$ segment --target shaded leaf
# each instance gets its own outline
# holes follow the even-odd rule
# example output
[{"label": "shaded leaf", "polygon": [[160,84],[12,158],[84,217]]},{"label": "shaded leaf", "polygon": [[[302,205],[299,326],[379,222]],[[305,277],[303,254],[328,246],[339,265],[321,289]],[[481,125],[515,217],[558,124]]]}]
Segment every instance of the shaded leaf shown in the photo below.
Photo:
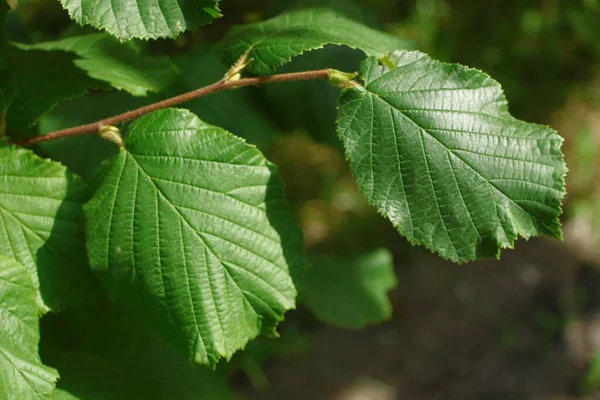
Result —
[{"label": "shaded leaf", "polygon": [[168,109],[149,114],[133,123],[125,140],[125,146],[105,167],[95,183],[93,199],[86,205],[88,250],[92,266],[101,277],[109,291],[117,301],[130,305],[145,315],[170,343],[195,362],[214,365],[219,358],[228,357],[260,333],[275,335],[274,329],[286,310],[294,307],[296,289],[292,276],[302,268],[301,235],[294,223],[285,200],[281,181],[274,167],[253,147],[222,129],[206,124],[185,110]]},{"label": "shaded leaf", "polygon": [[117,2],[110,0],[59,0],[72,19],[83,25],[90,25],[98,29],[104,30],[122,40],[137,38],[146,39],[173,38],[182,32],[210,23],[214,19],[220,17],[220,12],[217,5],[219,0],[121,0]]},{"label": "shaded leaf", "polygon": [[0,112],[5,118],[8,129],[16,131],[25,130],[36,122],[40,116],[57,105],[58,101],[84,95],[89,87],[95,87],[99,84],[73,65],[73,56],[64,52],[26,51],[10,46],[7,48],[8,70],[0,76]]},{"label": "shaded leaf", "polygon": [[61,50],[75,53],[80,57],[74,61],[75,65],[88,73],[90,77],[109,83],[113,87],[120,90],[124,90],[136,96],[144,96],[149,92],[161,92],[174,78],[176,69],[167,56],[152,57],[142,54],[141,49],[133,42],[122,43],[107,34],[97,33],[72,37],[52,42],[45,42],[32,45],[18,45],[21,49],[32,50]]},{"label": "shaded leaf", "polygon": [[256,74],[268,74],[272,72],[278,67],[290,61],[294,57],[308,51],[321,48],[327,44],[343,45],[362,50],[367,55],[380,55],[388,51],[407,48],[410,44],[399,38],[370,28],[345,17],[332,10],[325,8],[295,10],[263,22],[232,27],[219,47],[219,51],[223,56],[224,62],[231,66],[245,53],[249,50],[248,57],[254,59],[246,69],[250,72]]},{"label": "shaded leaf", "polygon": [[36,290],[27,270],[24,266],[0,254],[0,381],[0,399],[49,399],[58,375],[56,371],[42,364],[38,355],[37,348],[39,339],[38,316],[38,309],[36,303]]},{"label": "shaded leaf", "polygon": [[559,218],[566,167],[560,149],[562,138],[549,128],[520,121],[510,116],[505,98],[499,84],[483,73],[460,66],[440,63],[419,52],[393,52],[383,59],[370,58],[363,63],[360,75],[365,85],[343,91],[340,100],[338,131],[359,186],[370,202],[385,216],[413,243],[422,245],[453,261],[462,262],[488,256],[499,257],[500,248],[511,247],[518,235],[529,237],[543,234],[561,238]]},{"label": "shaded leaf", "polygon": [[305,289],[300,295],[299,302],[308,307],[317,318],[326,323],[346,328],[360,329],[366,325],[383,321],[391,317],[392,309],[387,293],[397,285],[391,254],[386,249],[380,249],[354,259],[348,259],[326,255],[315,255],[310,258],[312,266],[308,271],[305,278]]},{"label": "shaded leaf", "polygon": [[60,310],[64,305],[77,303],[84,298],[92,296],[97,282],[88,267],[85,250],[84,227],[82,205],[89,197],[89,191],[85,184],[60,164],[37,157],[28,150],[5,146],[0,148],[0,253],[11,257],[26,267],[36,288],[40,291],[40,303],[53,310]]},{"label": "shaded leaf", "polygon": [[42,340],[40,347],[44,361],[60,371],[61,377],[57,384],[57,391],[61,392],[57,399],[105,400],[127,400],[131,399],[158,400],[176,399],[181,400],[207,399],[224,400],[231,398],[223,374],[201,366],[195,366],[165,343],[156,332],[132,313],[116,305],[99,304],[70,309],[58,316],[48,315],[42,321]]}]

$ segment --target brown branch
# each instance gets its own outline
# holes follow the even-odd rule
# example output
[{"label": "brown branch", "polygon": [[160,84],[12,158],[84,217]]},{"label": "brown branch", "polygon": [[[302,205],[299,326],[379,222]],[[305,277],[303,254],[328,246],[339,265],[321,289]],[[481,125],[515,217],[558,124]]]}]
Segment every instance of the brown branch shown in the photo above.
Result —
[{"label": "brown branch", "polygon": [[169,107],[172,107],[199,97],[229,89],[240,87],[272,83],[292,81],[328,79],[330,71],[329,69],[318,70],[290,73],[259,77],[242,78],[238,80],[221,80],[202,88],[130,111],[92,123],[56,131],[40,136],[33,137],[14,142],[17,145],[24,146],[28,146],[47,141],[97,132],[99,132],[104,126],[114,125],[137,118],[154,111]]}]

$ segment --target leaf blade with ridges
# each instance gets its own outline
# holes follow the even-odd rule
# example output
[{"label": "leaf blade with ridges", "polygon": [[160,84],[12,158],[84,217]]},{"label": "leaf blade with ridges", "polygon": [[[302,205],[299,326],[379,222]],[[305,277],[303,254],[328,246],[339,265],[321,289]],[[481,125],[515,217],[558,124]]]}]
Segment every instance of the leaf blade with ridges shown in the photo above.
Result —
[{"label": "leaf blade with ridges", "polygon": [[509,114],[506,100],[499,85],[485,74],[457,65],[443,64],[417,52],[393,52],[382,61],[372,57],[363,63],[360,76],[365,86],[344,90],[340,100],[338,132],[345,146],[347,157],[361,189],[371,203],[385,216],[413,243],[422,245],[453,261],[463,262],[487,256],[498,257],[500,248],[511,247],[518,236],[528,237],[544,234],[561,238],[559,219],[566,170],[560,148],[563,139],[549,128],[516,120]]},{"label": "leaf blade with ridges", "polygon": [[65,305],[78,303],[93,293],[96,288],[95,278],[87,266],[85,250],[83,210],[82,205],[89,197],[89,191],[86,185],[63,166],[55,162],[37,157],[31,151],[10,146],[0,146],[0,182],[2,182],[0,193],[0,253],[9,256],[26,267],[36,288],[40,293],[40,306],[45,309],[59,310]]},{"label": "leaf blade with ridges", "polygon": [[90,25],[98,29],[104,30],[122,40],[128,40],[134,38],[146,39],[169,38],[175,38],[181,33],[209,23],[214,19],[219,17],[218,0],[123,0],[116,2],[109,0],[59,0],[74,21],[84,25]]},{"label": "leaf blade with ridges", "polygon": [[257,150],[223,130],[206,124],[187,111],[170,109],[153,113],[136,121],[125,139],[125,146],[98,177],[93,198],[86,206],[88,247],[91,263],[114,298],[133,307],[144,315],[168,341],[195,362],[212,365],[221,357],[229,357],[250,339],[261,333],[271,334],[287,309],[293,308],[296,291],[292,275],[302,269],[301,237],[290,216],[277,172]]},{"label": "leaf blade with ridges", "polygon": [[0,253],[0,391],[0,397],[8,399],[49,399],[54,388],[58,375],[55,370],[42,364],[37,350],[39,339],[37,291],[26,268],[17,262],[5,256]]}]

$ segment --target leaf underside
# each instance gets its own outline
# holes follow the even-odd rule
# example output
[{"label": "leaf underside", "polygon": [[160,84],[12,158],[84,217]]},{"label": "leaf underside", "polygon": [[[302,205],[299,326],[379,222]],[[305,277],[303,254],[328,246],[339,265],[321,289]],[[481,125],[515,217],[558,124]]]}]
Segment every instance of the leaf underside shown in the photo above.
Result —
[{"label": "leaf underside", "polygon": [[526,238],[542,234],[561,238],[559,219],[566,170],[560,148],[563,139],[549,128],[520,121],[510,116],[505,98],[499,84],[481,72],[460,66],[440,63],[419,52],[398,51],[380,60],[372,56],[363,63],[360,74],[365,86],[348,89],[341,94],[338,118],[338,133],[344,144],[347,157],[361,190],[372,204],[398,228],[412,243],[422,245],[455,262],[463,262],[489,256],[498,258],[501,247],[512,247],[515,239],[520,235]]},{"label": "leaf underside", "polygon": [[231,65],[237,61],[242,55],[248,51],[248,59],[253,59],[246,69],[252,74],[264,75],[272,72],[278,67],[287,63],[294,57],[308,51],[321,48],[326,44],[343,45],[362,50],[367,55],[379,55],[389,51],[408,48],[410,44],[399,38],[370,28],[345,17],[330,9],[324,8],[303,9],[283,14],[269,20],[253,24],[232,27],[219,46],[219,50],[226,64]]},{"label": "leaf underside", "polygon": [[121,0],[117,1],[109,0],[59,0],[72,19],[83,25],[90,25],[98,29],[104,30],[122,40],[128,40],[134,38],[148,39],[167,38],[175,38],[181,33],[209,23],[214,19],[219,17],[218,0]]},{"label": "leaf underside", "polygon": [[205,124],[194,115],[184,110],[166,109],[146,116],[134,122],[125,140],[125,148],[110,160],[96,180],[93,198],[85,207],[88,222],[86,229],[90,262],[115,300],[133,306],[150,321],[166,340],[195,362],[214,365],[221,357],[228,357],[260,333],[274,334],[274,328],[286,310],[294,307],[296,292],[293,275],[303,268],[301,233],[293,222],[278,174],[258,150],[220,128]]},{"label": "leaf underside", "polygon": [[37,351],[39,339],[38,314],[38,308],[36,302],[36,290],[26,268],[22,265],[0,254],[0,399],[50,399],[58,375],[56,371],[42,364]]},{"label": "leaf underside", "polygon": [[395,287],[397,283],[394,272],[391,253],[384,249],[378,249],[355,259],[348,259],[327,255],[315,255],[311,257],[311,266],[306,275],[304,282],[305,290],[301,292],[299,301],[311,310],[321,321],[333,325],[351,329],[359,329],[368,324],[377,323],[390,318],[392,311],[392,306],[388,298],[387,292]]},{"label": "leaf underside", "polygon": [[90,77],[109,83],[113,87],[120,90],[124,90],[135,96],[144,96],[151,92],[159,92],[172,82],[175,76],[175,67],[167,57],[152,57],[142,54],[140,49],[134,42],[121,43],[116,39],[105,33],[97,33],[72,37],[52,42],[45,42],[32,45],[18,45],[21,49],[44,50],[48,51],[57,50],[72,52],[81,57],[74,61],[75,65],[88,73]]},{"label": "leaf underside", "polygon": [[35,287],[40,291],[42,309],[48,308],[58,311],[65,305],[78,303],[85,298],[89,298],[96,286],[94,277],[87,265],[85,250],[84,227],[82,204],[89,199],[89,191],[84,183],[61,165],[52,161],[39,158],[30,151],[14,147],[2,146],[0,152],[0,253],[9,256],[27,268]]}]

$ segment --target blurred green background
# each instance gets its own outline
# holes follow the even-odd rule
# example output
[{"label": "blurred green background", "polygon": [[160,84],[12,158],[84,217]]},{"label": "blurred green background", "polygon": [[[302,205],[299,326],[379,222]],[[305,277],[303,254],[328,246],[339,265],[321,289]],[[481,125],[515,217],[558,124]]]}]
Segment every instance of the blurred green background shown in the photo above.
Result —
[{"label": "blurred green background", "polygon": [[[394,255],[398,286],[390,295],[394,306],[393,319],[357,332],[324,326],[303,308],[289,314],[281,327],[282,337],[276,341],[258,340],[217,373],[226,378],[235,397],[253,399],[338,399],[342,400],[432,399],[538,399],[542,400],[595,399],[600,397],[600,129],[600,0],[358,0],[304,1],[222,0],[223,18],[173,41],[163,40],[141,44],[148,53],[170,55],[181,73],[166,92],[141,99],[117,92],[95,92],[83,98],[64,103],[40,120],[39,133],[92,121],[213,82],[228,69],[209,50],[233,25],[263,20],[293,7],[328,6],[368,25],[410,39],[416,48],[446,62],[458,62],[484,71],[503,84],[513,116],[554,127],[562,135],[569,171],[563,219],[565,242],[540,239],[518,242],[514,251],[506,251],[501,261],[483,261],[462,266],[452,265],[406,243],[363,199],[350,175],[335,132],[337,90],[322,82],[291,83],[217,94],[185,105],[208,122],[220,125],[258,145],[281,170],[297,220],[304,231],[307,249],[350,258],[378,247],[387,247]],[[11,0],[15,12],[7,22],[8,39],[31,43],[92,30],[73,25],[56,0]],[[94,136],[43,145],[38,151],[62,161],[88,180],[96,165],[115,150]],[[297,58],[281,72],[331,67],[348,71],[356,70],[362,54],[345,48],[330,46]],[[47,335],[63,335],[60,317],[48,316],[42,324]],[[42,343],[42,352],[51,358],[52,346]]]}]

